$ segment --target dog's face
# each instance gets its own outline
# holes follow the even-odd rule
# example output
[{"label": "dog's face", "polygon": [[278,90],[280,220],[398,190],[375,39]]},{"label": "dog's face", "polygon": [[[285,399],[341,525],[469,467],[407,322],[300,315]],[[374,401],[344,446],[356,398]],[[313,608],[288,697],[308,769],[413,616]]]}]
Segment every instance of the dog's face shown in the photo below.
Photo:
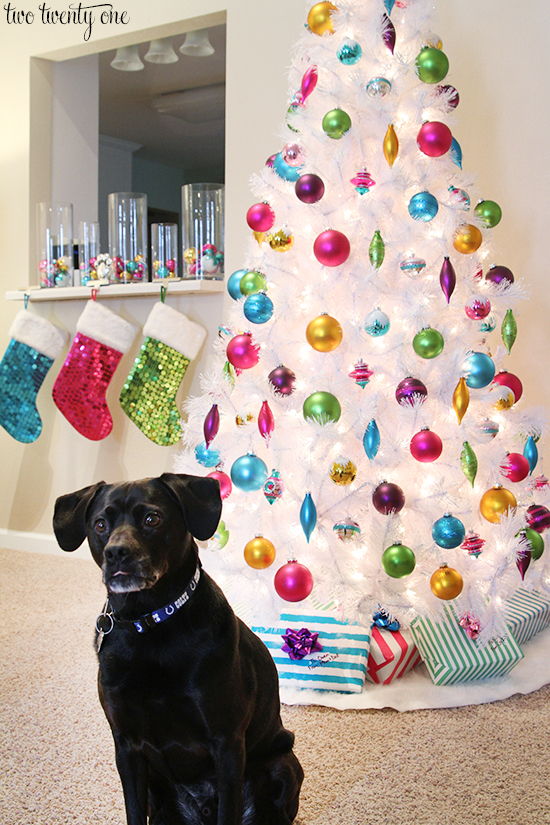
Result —
[{"label": "dog's face", "polygon": [[62,550],[75,550],[87,536],[93,558],[102,569],[103,581],[111,593],[127,593],[151,588],[167,571],[180,566],[190,548],[194,546],[193,536],[202,539],[210,538],[217,527],[221,513],[221,501],[218,482],[213,479],[171,474],[164,474],[158,478],[108,485],[103,482],[57,499],[54,516],[54,531]]}]

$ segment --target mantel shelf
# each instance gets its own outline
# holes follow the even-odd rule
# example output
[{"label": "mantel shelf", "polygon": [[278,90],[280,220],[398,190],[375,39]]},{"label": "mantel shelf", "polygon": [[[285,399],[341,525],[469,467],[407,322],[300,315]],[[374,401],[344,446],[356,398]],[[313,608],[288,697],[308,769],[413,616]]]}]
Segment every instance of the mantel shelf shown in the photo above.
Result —
[{"label": "mantel shelf", "polygon": [[[224,289],[224,282],[217,280],[200,280],[164,281],[160,281],[137,284],[110,284],[97,287],[97,295],[101,298],[109,298],[159,296],[161,286],[166,286],[169,294],[221,293]],[[5,299],[11,301],[23,301],[27,295],[31,302],[38,301],[51,301],[89,299],[91,297],[92,287],[84,286],[74,287],[46,288],[45,289],[30,287],[6,292]]]}]

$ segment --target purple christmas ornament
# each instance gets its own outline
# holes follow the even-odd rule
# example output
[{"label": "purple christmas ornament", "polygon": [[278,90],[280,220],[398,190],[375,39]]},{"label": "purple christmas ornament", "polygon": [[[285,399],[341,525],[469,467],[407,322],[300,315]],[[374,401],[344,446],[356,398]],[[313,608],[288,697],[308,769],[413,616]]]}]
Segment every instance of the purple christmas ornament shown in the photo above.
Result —
[{"label": "purple christmas ornament", "polygon": [[425,402],[427,395],[427,389],[423,382],[416,378],[408,377],[398,384],[395,394],[397,402],[402,406],[410,406],[421,405]]},{"label": "purple christmas ornament", "polygon": [[385,12],[382,16],[382,27],[383,25],[382,37],[384,42],[387,47],[393,55],[396,42],[396,32],[392,22]]},{"label": "purple christmas ornament", "polygon": [[520,573],[522,580],[523,580],[526,572],[530,564],[532,555],[531,550],[525,549],[520,549],[517,555],[516,564]]},{"label": "purple christmas ornament", "polygon": [[208,448],[218,433],[220,421],[217,403],[214,404],[206,416],[203,427],[206,446]]},{"label": "purple christmas ornament", "polygon": [[452,264],[448,256],[445,256],[440,273],[440,282],[441,288],[449,304],[451,296],[453,294],[456,284],[456,275]]}]

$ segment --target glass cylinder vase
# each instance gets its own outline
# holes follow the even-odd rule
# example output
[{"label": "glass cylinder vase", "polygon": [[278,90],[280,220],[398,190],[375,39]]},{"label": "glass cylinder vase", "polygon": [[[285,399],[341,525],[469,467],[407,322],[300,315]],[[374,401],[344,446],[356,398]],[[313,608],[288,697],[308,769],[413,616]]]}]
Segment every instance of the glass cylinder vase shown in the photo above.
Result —
[{"label": "glass cylinder vase", "polygon": [[176,223],[155,223],[151,225],[151,239],[152,277],[155,279],[162,279],[169,278],[174,279],[178,277],[178,228]]},{"label": "glass cylinder vase", "polygon": [[224,185],[216,183],[194,183],[182,186],[182,223],[183,277],[187,279],[208,279],[223,280],[224,274]]},{"label": "glass cylinder vase", "polygon": [[78,252],[80,279],[80,285],[86,285],[90,280],[99,280],[99,275],[96,268],[97,259],[100,254],[100,226],[98,222],[84,221],[79,221]]},{"label": "glass cylinder vase", "polygon": [[69,203],[61,203],[41,202],[37,206],[38,269],[41,287],[47,288],[72,286],[73,280],[73,206]]},{"label": "glass cylinder vase", "polygon": [[109,253],[113,262],[111,280],[119,283],[134,282],[144,282],[148,280],[147,256],[147,194],[130,192],[109,193],[108,200]]}]

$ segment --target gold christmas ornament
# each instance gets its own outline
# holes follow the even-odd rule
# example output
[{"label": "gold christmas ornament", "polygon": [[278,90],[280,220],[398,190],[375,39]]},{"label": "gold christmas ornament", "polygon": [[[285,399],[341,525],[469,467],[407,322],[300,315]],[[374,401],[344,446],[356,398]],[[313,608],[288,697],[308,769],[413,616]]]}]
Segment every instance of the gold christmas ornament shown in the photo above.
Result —
[{"label": "gold christmas ornament", "polygon": [[333,34],[333,28],[331,18],[331,11],[338,11],[337,7],[332,2],[319,2],[312,7],[308,14],[307,23],[310,30],[314,33],[321,36],[326,32]]},{"label": "gold christmas ornament", "polygon": [[334,462],[329,471],[330,476],[333,482],[338,485],[343,486],[351,484],[356,477],[357,471],[357,466],[350,460],[342,459]]},{"label": "gold christmas ornament", "polygon": [[186,263],[190,265],[194,263],[196,259],[196,249],[194,248],[187,248],[184,252],[184,259]]},{"label": "gold christmas ornament", "polygon": [[393,126],[391,123],[388,127],[384,140],[383,147],[384,155],[390,167],[392,167],[398,154],[399,146],[399,142]]},{"label": "gold christmas ornament", "polygon": [[497,400],[493,405],[494,409],[501,411],[507,410],[511,408],[515,402],[515,396],[512,389],[503,385],[491,387],[491,392],[494,392],[497,396]]},{"label": "gold christmas ornament", "polygon": [[453,394],[453,408],[457,416],[458,422],[460,425],[467,410],[469,403],[469,390],[466,382],[465,377],[461,377]]},{"label": "gold christmas ornament", "polygon": [[511,492],[500,485],[496,485],[483,495],[480,501],[480,512],[485,519],[492,523],[499,523],[501,517],[504,513],[508,513],[509,509],[515,509],[518,505],[515,497]]},{"label": "gold christmas ornament", "polygon": [[254,422],[255,418],[253,414],[248,413],[241,415],[237,414],[236,418],[236,422],[237,426],[241,427]]},{"label": "gold christmas ornament", "polygon": [[247,564],[252,568],[260,570],[268,568],[273,562],[276,556],[276,549],[272,542],[258,534],[254,539],[250,540],[246,545],[244,549],[244,557]]},{"label": "gold christmas ornament", "polygon": [[306,337],[309,344],[318,352],[330,352],[337,348],[342,340],[343,334],[342,329],[338,321],[328,314],[323,314],[310,321],[306,329]]},{"label": "gold christmas ornament", "polygon": [[454,237],[453,244],[456,250],[464,254],[470,254],[478,250],[481,245],[483,239],[482,234],[478,227],[470,224],[463,224],[457,231]]},{"label": "gold christmas ornament", "polygon": [[287,233],[283,230],[280,230],[275,233],[268,235],[267,239],[270,247],[274,250],[280,252],[286,252],[293,246],[294,238],[291,233]]},{"label": "gold christmas ornament", "polygon": [[262,243],[266,240],[266,234],[263,232],[257,231],[253,231],[253,235],[255,239],[261,247]]},{"label": "gold christmas ornament", "polygon": [[446,564],[442,564],[432,575],[430,581],[430,586],[434,595],[443,600],[450,600],[456,598],[461,592],[463,588],[463,579],[460,573],[455,569],[450,567]]}]

